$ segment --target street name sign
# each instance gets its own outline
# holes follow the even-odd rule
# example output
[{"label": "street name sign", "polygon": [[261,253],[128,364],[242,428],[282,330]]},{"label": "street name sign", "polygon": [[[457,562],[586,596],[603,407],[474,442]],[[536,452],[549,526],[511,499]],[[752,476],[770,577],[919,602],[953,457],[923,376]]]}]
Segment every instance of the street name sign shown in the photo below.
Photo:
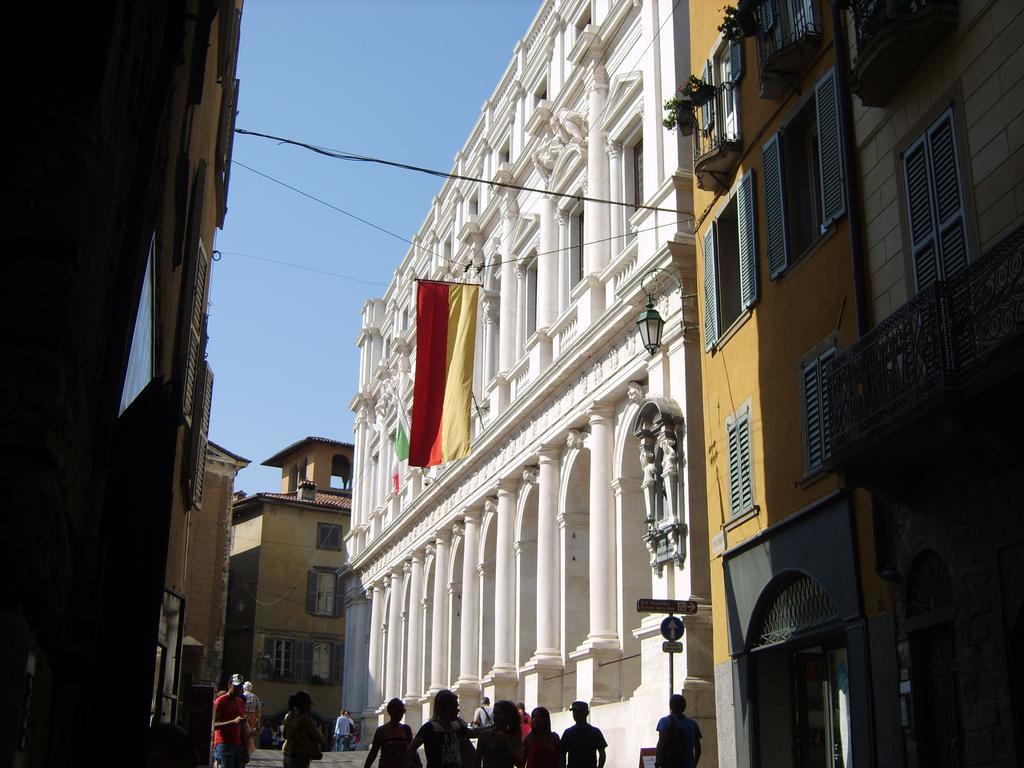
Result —
[{"label": "street name sign", "polygon": [[667,616],[661,623],[661,633],[665,640],[672,642],[677,641],[684,635],[684,625],[683,620],[675,616]]},{"label": "street name sign", "polygon": [[696,602],[692,600],[654,599],[638,599],[637,604],[637,611],[643,613],[694,614],[698,613],[698,606]]},{"label": "street name sign", "polygon": [[676,641],[667,641],[662,643],[662,652],[671,653],[682,653],[683,649],[683,643]]}]

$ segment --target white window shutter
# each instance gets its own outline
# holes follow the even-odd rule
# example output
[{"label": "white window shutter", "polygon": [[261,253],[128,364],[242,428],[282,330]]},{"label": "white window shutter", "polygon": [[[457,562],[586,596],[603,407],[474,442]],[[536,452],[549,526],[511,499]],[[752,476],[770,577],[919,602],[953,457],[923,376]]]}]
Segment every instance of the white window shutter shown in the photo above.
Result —
[{"label": "white window shutter", "polygon": [[780,130],[762,148],[763,164],[767,252],[770,279],[777,277],[787,268],[789,258],[784,179],[783,150],[783,135]]},{"label": "white window shutter", "polygon": [[835,69],[829,71],[817,81],[815,88],[821,183],[821,198],[822,225],[823,230],[844,213],[845,207],[843,184],[843,165],[838,98]]},{"label": "white window shutter", "polygon": [[704,319],[705,349],[709,351],[713,348],[717,341],[718,335],[718,304],[716,270],[716,231],[717,223],[712,220],[704,237],[703,246],[705,315]]},{"label": "white window shutter", "polygon": [[756,227],[753,171],[748,171],[741,180],[737,192],[738,238],[740,269],[740,288],[742,305],[748,309],[756,303],[758,296],[757,233]]}]

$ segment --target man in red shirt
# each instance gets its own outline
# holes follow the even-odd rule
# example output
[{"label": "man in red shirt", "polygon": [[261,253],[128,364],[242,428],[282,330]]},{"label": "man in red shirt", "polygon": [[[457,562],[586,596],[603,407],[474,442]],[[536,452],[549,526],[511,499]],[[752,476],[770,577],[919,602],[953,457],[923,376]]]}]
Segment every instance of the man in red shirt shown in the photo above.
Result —
[{"label": "man in red shirt", "polygon": [[233,674],[228,692],[217,698],[214,703],[214,744],[215,756],[222,768],[243,768],[245,757],[245,751],[242,728],[245,717],[245,700],[243,694],[243,678],[238,674]]}]

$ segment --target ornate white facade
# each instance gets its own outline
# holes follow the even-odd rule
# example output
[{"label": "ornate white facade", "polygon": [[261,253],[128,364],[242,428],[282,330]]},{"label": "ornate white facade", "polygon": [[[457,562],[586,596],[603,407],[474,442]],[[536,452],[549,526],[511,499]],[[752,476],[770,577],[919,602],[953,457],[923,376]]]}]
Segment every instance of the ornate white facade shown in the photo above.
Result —
[{"label": "ornate white facade", "polygon": [[[640,281],[654,267],[672,271],[688,293],[695,291],[690,141],[662,128],[662,103],[688,75],[686,4],[663,0],[546,1],[541,7],[456,161],[453,173],[546,190],[549,194],[454,180],[445,183],[384,296],[363,306],[360,388],[353,398],[357,475],[349,545],[353,575],[348,596],[343,707],[363,713],[364,733],[373,731],[387,698],[404,697],[413,727],[429,715],[432,693],[452,687],[468,715],[484,694],[549,707],[559,731],[571,722],[566,708],[575,699],[587,700],[610,745],[609,765],[634,765],[640,747],[654,745],[656,719],[667,711],[668,657],[661,652],[660,615],[638,615],[635,600],[645,597],[695,598],[701,605],[698,615],[687,618],[685,652],[675,658],[676,689],[683,688],[704,734],[705,760],[715,763],[714,695],[698,333],[682,331],[682,320],[696,322],[696,306],[669,281],[657,281],[656,304],[666,321],[663,350],[652,358],[640,343],[634,320],[647,298]],[[410,407],[415,364],[415,278],[483,282],[477,344],[472,455],[427,472],[403,469],[397,494],[392,489],[393,436],[399,400]],[[571,197],[582,195],[631,204],[616,206]],[[681,213],[633,208],[638,203]]]}]

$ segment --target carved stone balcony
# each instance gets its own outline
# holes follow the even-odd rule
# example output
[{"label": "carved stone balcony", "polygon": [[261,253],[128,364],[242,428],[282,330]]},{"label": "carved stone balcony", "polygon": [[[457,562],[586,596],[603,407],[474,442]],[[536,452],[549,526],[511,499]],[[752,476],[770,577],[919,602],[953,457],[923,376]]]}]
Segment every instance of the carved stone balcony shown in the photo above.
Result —
[{"label": "carved stone balcony", "polygon": [[[988,406],[999,407],[1020,399],[1012,376],[1024,370],[1024,226],[974,264],[955,282],[935,284],[913,298],[849,349],[835,357],[825,370],[829,396],[829,413],[832,441],[831,466],[854,467],[855,474],[882,473],[885,466],[898,475],[903,464],[945,451],[957,424],[971,425]],[[991,395],[997,386],[1008,390],[1006,398]]]},{"label": "carved stone balcony", "polygon": [[727,190],[742,151],[742,146],[735,103],[738,95],[731,84],[716,86],[714,95],[705,105],[694,108],[697,124],[693,133],[694,169],[698,185],[703,190],[722,192]]},{"label": "carved stone balcony", "polygon": [[885,104],[888,99],[910,76],[927,55],[940,44],[945,34],[957,26],[958,8],[955,0],[850,0],[849,10],[853,19],[856,38],[856,53],[851,80],[851,90],[858,95],[864,105],[877,107]]}]

